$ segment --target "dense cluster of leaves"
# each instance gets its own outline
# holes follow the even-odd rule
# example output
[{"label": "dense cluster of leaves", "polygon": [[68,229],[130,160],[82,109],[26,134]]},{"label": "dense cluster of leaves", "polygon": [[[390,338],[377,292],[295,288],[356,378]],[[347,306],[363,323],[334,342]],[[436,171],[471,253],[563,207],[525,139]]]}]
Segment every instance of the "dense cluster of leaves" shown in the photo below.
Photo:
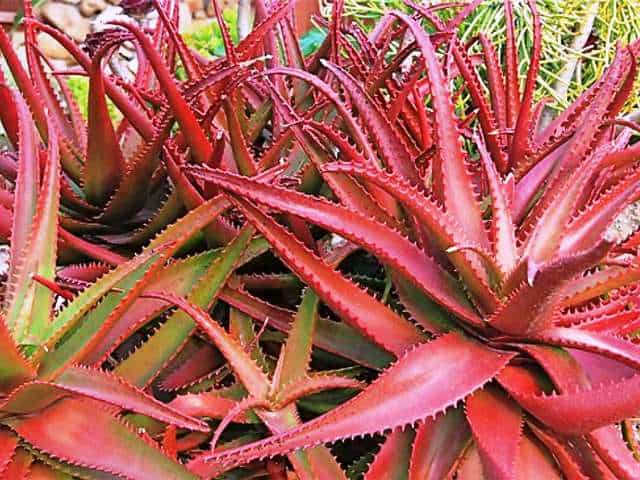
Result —
[{"label": "dense cluster of leaves", "polygon": [[[637,0],[569,0],[560,2],[556,0],[537,0],[536,5],[545,28],[543,30],[542,60],[536,90],[536,100],[546,97],[552,98],[549,107],[560,110],[567,108],[567,100],[572,101],[594,83],[614,57],[617,41],[626,44],[640,38],[640,17],[636,14]],[[505,47],[505,18],[502,0],[484,0],[462,23],[457,34],[463,41],[470,41],[481,31],[495,44],[498,53]],[[362,24],[365,29],[372,29],[385,12],[391,9],[410,11],[412,7],[403,0],[344,0],[344,13]],[[513,17],[520,30],[516,38],[516,47],[520,56],[519,72],[524,77],[528,69],[533,38],[532,17],[525,0],[513,0]],[[640,96],[637,91],[630,95],[624,108],[625,112],[636,112],[640,107]],[[330,15],[333,1],[325,0],[321,9],[324,15]],[[568,77],[565,71],[575,61],[575,68],[570,68]],[[442,0],[437,0],[431,3],[447,3]]]},{"label": "dense cluster of leaves", "polygon": [[[188,48],[177,33],[177,2],[155,0],[161,21],[152,32],[125,21],[87,39],[84,51],[62,34],[34,20],[29,3],[25,5],[26,68],[21,64],[2,30],[0,44],[18,89],[10,89],[0,77],[1,120],[12,147],[0,154],[0,235],[12,248],[0,323],[0,473],[7,478],[244,478],[393,479],[640,478],[634,416],[640,412],[639,233],[621,239],[610,227],[618,215],[640,196],[640,144],[632,141],[637,124],[616,118],[634,86],[640,44],[621,47],[603,77],[545,128],[538,128],[544,105],[532,97],[540,65],[541,27],[534,1],[530,1],[534,33],[528,77],[521,86],[511,2],[504,3],[507,26],[504,60],[484,35],[477,36],[482,54],[472,54],[455,32],[477,4],[429,8],[411,4],[411,13],[388,12],[370,34],[345,19],[338,0],[319,51],[305,58],[295,38],[291,2],[256,2],[256,27],[235,46],[218,11],[226,56],[209,61]],[[61,71],[52,71],[34,40],[39,33],[51,35],[70,51],[89,80],[88,119],[80,115]],[[107,67],[109,58],[124,41],[134,44],[140,66],[133,83],[117,76]],[[467,110],[453,108],[461,93],[473,100]],[[109,114],[108,98],[123,116],[116,122]],[[189,78],[181,82],[174,75],[180,66]]]}]

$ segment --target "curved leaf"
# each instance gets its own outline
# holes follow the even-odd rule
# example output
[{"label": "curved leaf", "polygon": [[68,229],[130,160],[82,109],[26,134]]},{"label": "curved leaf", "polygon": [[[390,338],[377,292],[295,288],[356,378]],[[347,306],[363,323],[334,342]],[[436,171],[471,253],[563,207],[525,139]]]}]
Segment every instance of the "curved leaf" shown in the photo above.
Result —
[{"label": "curved leaf", "polygon": [[56,458],[77,466],[87,467],[131,479],[158,478],[170,480],[193,480],[197,478],[181,465],[167,457],[157,446],[135,434],[130,427],[101,408],[93,401],[63,398],[42,411],[36,416],[14,418],[7,422],[23,439],[38,449]]},{"label": "curved leaf", "polygon": [[195,459],[189,464],[192,471],[205,475],[212,475],[255,458],[264,458],[310,446],[402,427],[434,416],[452,406],[493,378],[509,361],[513,355],[490,350],[458,334],[452,333],[416,347],[408,352],[358,396],[325,414],[290,431],[240,448],[207,455]]}]

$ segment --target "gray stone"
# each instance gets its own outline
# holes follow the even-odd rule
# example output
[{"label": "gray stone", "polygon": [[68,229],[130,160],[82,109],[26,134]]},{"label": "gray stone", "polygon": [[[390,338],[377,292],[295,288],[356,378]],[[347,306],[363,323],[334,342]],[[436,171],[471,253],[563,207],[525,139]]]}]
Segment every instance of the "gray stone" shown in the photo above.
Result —
[{"label": "gray stone", "polygon": [[79,8],[82,15],[86,17],[90,17],[95,15],[105,10],[108,4],[103,0],[82,0]]},{"label": "gray stone", "polygon": [[41,9],[41,14],[44,20],[64,32],[76,41],[83,41],[85,37],[90,31],[90,27],[89,20],[83,17],[74,5],[58,2],[47,2]]}]

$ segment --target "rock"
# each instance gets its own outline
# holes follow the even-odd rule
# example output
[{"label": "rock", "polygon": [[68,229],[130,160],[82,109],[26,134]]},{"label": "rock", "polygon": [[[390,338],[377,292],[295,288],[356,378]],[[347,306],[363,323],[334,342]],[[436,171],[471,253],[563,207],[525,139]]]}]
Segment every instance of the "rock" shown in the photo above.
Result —
[{"label": "rock", "polygon": [[95,15],[105,10],[107,6],[105,0],[82,0],[79,9],[82,15],[86,17],[90,17]]},{"label": "rock", "polygon": [[48,2],[41,8],[41,14],[44,20],[61,30],[77,41],[82,41],[90,30],[89,20],[85,19],[79,12],[75,6],[58,2]]},{"label": "rock", "polygon": [[6,245],[0,245],[0,275],[5,275],[9,272],[10,251],[10,247]]},{"label": "rock", "polygon": [[637,202],[630,205],[621,212],[607,231],[607,238],[611,241],[619,243],[623,242],[640,229],[640,202]]},{"label": "rock", "polygon": [[93,32],[102,30],[108,28],[114,28],[107,23],[116,19],[124,19],[123,15],[122,8],[117,6],[110,5],[103,11],[92,20],[91,24],[91,28]]},{"label": "rock", "polygon": [[49,59],[60,60],[67,62],[72,62],[73,58],[71,55],[63,46],[50,36],[45,33],[38,33],[37,39],[39,47],[42,51]]},{"label": "rock", "polygon": [[207,6],[205,0],[185,0],[183,3],[187,5],[191,13],[194,13],[198,11],[205,10]]},{"label": "rock", "polygon": [[211,25],[212,20],[205,16],[202,18],[194,18],[191,24],[187,33],[194,32],[198,31],[206,27]]}]

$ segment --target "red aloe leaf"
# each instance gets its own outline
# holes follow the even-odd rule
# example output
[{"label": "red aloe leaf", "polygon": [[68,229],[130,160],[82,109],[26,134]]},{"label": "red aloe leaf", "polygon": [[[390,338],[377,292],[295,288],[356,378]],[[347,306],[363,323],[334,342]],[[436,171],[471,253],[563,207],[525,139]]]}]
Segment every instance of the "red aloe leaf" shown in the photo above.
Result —
[{"label": "red aloe leaf", "polygon": [[428,332],[434,334],[445,333],[456,329],[454,318],[448,314],[448,312],[433,301],[414,285],[392,274],[392,278],[401,304],[410,315],[413,320],[424,328]]},{"label": "red aloe leaf", "polygon": [[563,257],[544,265],[534,278],[529,278],[527,283],[522,285],[510,295],[504,305],[488,320],[494,327],[506,332],[516,334],[539,332],[551,326],[553,322],[553,314],[562,298],[563,288],[569,280],[596,264],[604,257],[609,247],[608,242],[601,242],[590,249],[575,255]]},{"label": "red aloe leaf", "polygon": [[557,466],[555,459],[550,454],[542,445],[533,438],[528,435],[523,435],[518,451],[518,456],[516,462],[516,478],[520,479],[545,480],[561,480],[563,477]]},{"label": "red aloe leaf", "polygon": [[517,117],[513,139],[510,150],[510,155],[515,163],[520,163],[529,152],[530,148],[529,141],[529,134],[533,120],[532,115],[533,98],[540,65],[540,60],[542,48],[542,42],[541,21],[534,0],[529,0],[528,4],[532,14],[533,20],[533,40],[529,62],[529,66],[520,108]]},{"label": "red aloe leaf", "polygon": [[[277,28],[272,28],[267,30],[263,33],[262,42],[265,55],[269,57],[264,60],[266,64],[270,69],[280,64],[280,53],[279,42],[280,38],[277,34]],[[255,0],[254,4],[256,20],[259,21],[263,21],[268,16],[267,3],[263,0]],[[274,121],[276,125],[279,123],[279,119],[275,118]],[[278,130],[280,126],[276,126],[275,129]]]},{"label": "red aloe leaf", "polygon": [[[481,45],[487,71],[487,79],[493,110],[497,125],[499,131],[504,131],[507,129],[506,104],[505,83],[503,74],[500,68],[497,54],[494,46],[483,33],[479,33],[478,37]],[[508,168],[508,164],[496,164],[501,173],[505,173]],[[499,138],[504,138],[498,131],[497,133]],[[487,134],[492,132],[486,132]]]},{"label": "red aloe leaf", "polygon": [[610,190],[598,197],[596,201],[579,214],[568,226],[560,244],[560,252],[567,253],[586,248],[587,245],[592,244],[603,235],[625,207],[638,198],[638,185],[640,181],[640,170],[628,174],[624,179]]},{"label": "red aloe leaf", "polygon": [[12,212],[10,209],[4,206],[0,205],[0,238],[4,244],[9,243],[11,234],[12,216],[13,218]]},{"label": "red aloe leaf", "polygon": [[[0,33],[0,51],[10,70],[14,80],[20,91],[24,96],[33,113],[38,130],[45,139],[47,132],[47,121],[43,103],[35,87],[16,52],[8,32],[3,29]],[[0,89],[4,91],[3,98],[9,91],[3,79]],[[10,131],[18,127],[16,123],[8,130]],[[12,138],[17,139],[16,134]]]},{"label": "red aloe leaf", "polygon": [[[229,413],[238,403],[236,399],[225,396],[225,391],[214,390],[201,393],[180,395],[170,402],[169,406],[191,417],[207,417],[215,419],[221,419],[227,417]],[[250,415],[246,410],[232,417],[233,422],[240,423],[253,423],[257,421],[254,415]]]},{"label": "red aloe leaf", "polygon": [[617,480],[617,478],[611,471],[591,446],[586,439],[580,437],[572,440],[575,449],[580,457],[582,467],[589,479],[606,480]]},{"label": "red aloe leaf", "polygon": [[[169,149],[164,146],[165,160],[165,164],[170,177],[172,181],[176,186],[180,199],[188,210],[194,210],[202,205],[205,201],[196,188],[186,177],[175,161],[172,154]],[[205,237],[213,245],[225,244],[231,241],[236,232],[235,229],[217,217],[210,225],[204,228]],[[230,207],[228,200],[221,196],[216,196],[217,200],[224,204],[224,209]]]},{"label": "red aloe leaf", "polygon": [[[629,412],[637,409],[639,390],[639,375],[605,383],[591,387],[577,362],[571,356],[559,350],[528,346],[527,350],[536,358],[551,377],[561,394],[541,395],[538,388],[523,388],[508,378],[501,378],[501,382],[513,397],[526,409],[557,432],[580,435],[615,422],[620,418],[634,414]],[[594,432],[597,438],[599,433]],[[606,436],[606,431],[601,434]]]},{"label": "red aloe leaf", "polygon": [[144,295],[154,298],[158,298],[178,307],[191,317],[196,324],[206,333],[223,355],[236,375],[253,397],[260,400],[266,398],[270,387],[270,381],[264,371],[260,368],[241,344],[227,332],[200,307],[181,297],[167,293],[155,292],[148,292]]},{"label": "red aloe leaf", "polygon": [[567,480],[590,480],[582,471],[579,460],[576,455],[567,443],[550,432],[543,429],[530,422],[526,425],[533,433],[545,446],[554,456],[561,468],[563,474]]},{"label": "red aloe leaf", "polygon": [[411,448],[414,437],[414,431],[409,429],[404,430],[396,430],[389,433],[380,450],[371,464],[369,469],[365,475],[363,480],[401,480],[406,479],[407,469],[409,465],[411,453]]},{"label": "red aloe leaf", "polygon": [[[318,132],[327,137],[335,146],[341,150],[342,154],[355,163],[364,162],[356,148],[351,145],[346,137],[327,124],[316,122],[300,125],[300,118],[275,89],[271,88],[273,104],[278,110],[284,121],[290,124],[290,128],[301,147],[317,169],[331,160],[330,156],[319,148],[320,141],[314,131]],[[325,181],[338,198],[342,204],[391,225],[399,224],[392,217],[375,202],[371,198],[364,188],[346,176],[342,175],[322,175]],[[263,154],[261,165],[267,158],[267,154]],[[273,148],[270,152],[278,153],[279,149]]]},{"label": "red aloe leaf", "polygon": [[[128,338],[131,333],[167,309],[166,303],[158,300],[138,297],[133,305],[127,310],[113,327],[89,353],[84,359],[85,363],[99,365],[106,361],[110,353],[119,345]],[[217,257],[209,251],[196,256],[174,261],[157,273],[144,290],[162,290],[185,296],[204,273],[211,262]]]},{"label": "red aloe leaf", "polygon": [[219,440],[226,427],[232,422],[235,417],[240,416],[245,412],[255,409],[266,410],[270,407],[270,403],[266,400],[262,398],[256,398],[248,396],[241,400],[237,401],[231,409],[218,425],[215,430],[210,444],[210,451],[215,451]]},{"label": "red aloe leaf", "polygon": [[596,386],[572,392],[543,396],[524,394],[511,389],[510,394],[517,400],[519,404],[542,422],[550,426],[554,431],[569,435],[582,435],[599,428],[621,420],[626,417],[636,415],[640,394],[640,376],[636,376],[613,383]]},{"label": "red aloe leaf", "polygon": [[[39,54],[37,45],[36,32],[32,22],[24,22],[25,44],[25,50],[26,62],[30,75],[30,81],[33,84],[38,95],[38,99],[44,106],[47,113],[48,121],[58,129],[58,135],[67,140],[75,147],[77,146],[76,138],[71,124],[66,113],[45,72],[42,60],[49,61],[44,56]],[[29,2],[25,2],[24,17],[32,20],[34,16]],[[50,128],[46,126],[47,133],[42,135],[43,139],[47,138]]]},{"label": "red aloe leaf", "polygon": [[192,471],[205,475],[213,474],[255,458],[263,458],[318,444],[379,432],[409,425],[442,412],[482,386],[504,368],[513,355],[490,350],[453,332],[428,343],[419,345],[408,352],[358,396],[325,414],[290,431],[246,446],[196,458],[189,465]]},{"label": "red aloe leaf", "polygon": [[[57,245],[57,231],[59,200],[59,184],[60,168],[57,132],[53,128],[52,124],[48,123],[50,132],[44,172],[30,225],[24,224],[28,231],[28,237],[23,245],[21,237],[13,237],[22,228],[17,216],[28,214],[26,208],[31,208],[31,200],[26,198],[29,194],[22,191],[39,187],[38,156],[31,160],[22,159],[28,164],[34,161],[35,165],[27,166],[22,179],[19,171],[15,195],[14,220],[11,245],[12,253],[10,279],[5,297],[7,303],[6,320],[16,339],[30,343],[40,343],[50,322],[50,314],[53,303],[53,294],[48,288],[35,282],[31,277],[37,275],[47,280],[53,280],[55,276]],[[36,181],[34,186],[24,186],[20,182]],[[20,127],[25,130],[27,136],[28,128],[24,124]],[[36,169],[29,174],[31,168]],[[26,154],[31,154],[28,148]],[[34,179],[31,174],[36,174]]]},{"label": "red aloe leaf", "polygon": [[[145,244],[156,234],[162,230],[165,226],[175,222],[184,212],[183,205],[179,194],[176,189],[172,189],[166,196],[162,203],[148,220],[141,226],[131,231],[124,232],[120,234],[110,234],[100,235],[99,238],[113,245],[123,245],[140,246]],[[113,206],[114,196],[107,207]],[[130,210],[124,209],[120,212],[130,212]],[[108,212],[104,211],[105,217]]]},{"label": "red aloe leaf", "polygon": [[[556,255],[569,222],[579,207],[581,198],[590,191],[592,175],[597,168],[598,160],[608,147],[604,146],[597,151],[578,168],[573,171],[567,170],[558,175],[551,187],[552,193],[545,192],[546,198],[541,199],[536,206],[545,209],[537,220],[534,228],[528,236],[524,255],[528,257],[529,269],[529,275],[535,275],[536,269],[541,263],[548,261]],[[534,209],[532,216],[538,214]],[[585,248],[590,248],[593,242]]]},{"label": "red aloe leaf", "polygon": [[466,450],[463,457],[462,457],[455,473],[458,480],[487,480],[483,473],[483,467],[477,446],[472,443]]},{"label": "red aloe leaf", "polygon": [[[519,445],[516,466],[516,478],[543,480],[551,479],[555,480],[559,480],[563,478],[556,466],[555,459],[536,441],[528,436],[523,436]],[[457,478],[460,480],[492,480],[492,478],[483,473],[482,465],[479,452],[476,445],[472,445],[467,451],[457,472]]]},{"label": "red aloe leaf", "polygon": [[482,140],[478,138],[476,142],[479,150],[480,160],[484,169],[488,183],[491,200],[492,218],[491,223],[496,261],[504,273],[508,274],[514,269],[518,260],[518,253],[515,235],[515,225],[512,218],[507,196],[505,192],[506,189],[496,169],[494,164],[489,157]]},{"label": "red aloe leaf", "polygon": [[[423,337],[413,325],[385,306],[378,302],[317,257],[300,242],[272,219],[243,200],[234,197],[234,201],[241,208],[247,217],[262,233],[285,263],[304,281],[334,310],[345,320],[385,349],[397,355],[403,352],[412,345],[421,341]],[[384,333],[393,328],[394,334],[391,338]]]},{"label": "red aloe leaf", "polygon": [[178,34],[178,20],[177,15],[173,15],[170,19],[165,9],[158,0],[154,0],[154,6],[162,22],[163,26],[167,31],[170,38],[180,57],[182,63],[189,78],[192,79],[199,77],[202,73],[202,69],[200,65],[195,59],[193,53],[186,44],[184,38]]},{"label": "red aloe leaf", "polygon": [[7,467],[3,473],[4,477],[16,480],[26,480],[31,477],[30,475],[30,471],[33,460],[33,455],[23,448],[18,448],[15,453],[11,462]]},{"label": "red aloe leaf", "polygon": [[[483,463],[485,476],[492,479],[515,479],[517,454],[522,432],[522,412],[518,406],[498,389],[489,387],[478,391],[466,399],[466,415]],[[495,426],[500,424],[500,434],[496,435]]]},{"label": "red aloe leaf", "polygon": [[[443,211],[437,203],[428,193],[422,192],[416,187],[390,174],[381,171],[377,172],[370,168],[338,163],[333,163],[323,167],[324,172],[345,172],[361,177],[378,186],[400,201],[404,208],[415,217],[420,223],[432,236],[431,240],[441,249],[447,251],[459,274],[465,279],[468,286],[485,308],[489,311],[493,311],[497,308],[498,300],[484,278],[484,273],[477,265],[477,260],[470,257],[467,252],[461,251],[455,247],[470,244],[466,236],[466,232],[449,213]],[[464,311],[469,309],[464,305],[465,301],[455,291],[451,294],[459,299],[460,306],[451,303],[445,306],[459,316],[473,322],[475,313]],[[471,243],[473,247],[484,253],[482,248]],[[415,283],[419,288],[425,289],[420,283]],[[429,295],[435,298],[431,293],[424,291]],[[488,253],[486,257],[491,257]]]},{"label": "red aloe leaf", "polygon": [[513,8],[511,0],[504,0],[504,4],[506,31],[506,51],[505,55],[506,63],[505,87],[506,93],[506,99],[507,128],[514,128],[517,120],[520,107],[520,97],[518,71],[519,64],[516,38],[514,29]]},{"label": "red aloe leaf", "polygon": [[110,373],[101,370],[76,366],[68,368],[56,378],[55,384],[67,390],[105,402],[110,403],[124,409],[142,414],[163,422],[196,431],[209,431],[208,426],[203,422],[182,414],[174,409],[148,395],[141,390],[129,384],[125,380]]},{"label": "red aloe leaf", "polygon": [[[160,448],[138,436],[125,424],[98,406],[95,401],[81,400],[73,398],[62,398],[35,416],[15,418],[7,422],[22,438],[39,450],[73,465],[85,467],[129,478],[196,479],[184,467],[164,455]],[[59,435],[62,430],[67,435]],[[93,447],[100,444],[99,450]]]},{"label": "red aloe leaf", "polygon": [[158,165],[160,150],[169,133],[170,127],[168,108],[157,114],[157,128],[150,139],[144,142],[139,142],[137,147],[131,158],[127,158],[127,163],[122,165],[116,183],[111,190],[111,195],[99,215],[99,219],[104,222],[113,222],[143,207],[144,203],[148,198],[149,179]]},{"label": "red aloe leaf", "polygon": [[359,117],[367,128],[375,146],[380,149],[384,164],[396,173],[414,184],[418,184],[421,179],[406,147],[403,143],[402,138],[394,129],[391,123],[380,108],[367,93],[361,85],[350,75],[340,68],[328,62],[324,62],[323,66],[333,74],[343,88],[349,93],[352,104],[359,113]]},{"label": "red aloe leaf", "polygon": [[198,123],[194,113],[182,95],[175,80],[160,55],[144,32],[131,22],[114,20],[110,23],[123,27],[132,33],[140,45],[151,65],[156,75],[169,104],[172,108],[176,119],[181,126],[184,136],[192,150],[193,157],[199,163],[207,163],[213,153],[213,149],[203,130]]},{"label": "red aloe leaf", "polygon": [[[465,318],[474,317],[473,313],[461,305],[453,286],[445,273],[433,259],[427,256],[416,246],[397,232],[383,224],[357,214],[346,208],[328,201],[290,190],[218,171],[210,171],[202,174],[202,178],[213,182],[220,187],[242,197],[267,206],[297,216],[334,232],[368,249],[404,277],[413,282],[429,296]],[[200,176],[196,170],[195,175]]]},{"label": "red aloe leaf", "polygon": [[[600,386],[614,387],[620,380],[617,368],[613,376],[609,378],[594,390],[590,385],[587,374],[591,374],[592,368],[586,371],[583,367],[588,359],[590,363],[596,363],[598,368],[611,368],[611,362],[604,362],[595,355],[582,355],[578,357],[578,351],[570,355],[564,350],[537,346],[527,346],[523,348],[545,369],[561,394],[571,395],[583,391],[591,392],[595,395],[607,396],[599,391]],[[619,478],[624,478],[630,480],[637,477],[640,472],[640,467],[623,441],[617,429],[612,425],[607,425],[588,434],[590,445]],[[539,389],[522,389],[506,383],[507,389],[515,389],[526,396],[534,397],[540,393]],[[561,460],[564,456],[566,462],[572,463],[566,452],[561,452],[555,456]],[[554,453],[560,447],[555,441],[555,448],[550,449]],[[597,411],[599,403],[595,402],[591,407]],[[575,465],[570,465],[569,472],[575,471]],[[542,438],[543,443],[549,443],[549,434],[546,441]],[[635,376],[621,381],[634,380]],[[580,462],[584,470],[584,458]],[[607,470],[603,465],[599,470]],[[576,358],[580,359],[579,363]]]},{"label": "red aloe leaf", "polygon": [[466,87],[470,94],[473,102],[478,109],[478,117],[482,129],[485,133],[484,138],[491,154],[491,158],[499,167],[501,171],[505,171],[505,167],[508,163],[505,150],[501,144],[502,136],[496,132],[500,127],[496,120],[487,103],[479,76],[472,64],[468,54],[464,49],[459,40],[455,39],[451,43],[451,48],[459,70],[466,83]]},{"label": "red aloe leaf", "polygon": [[626,69],[628,68],[625,79],[623,83],[613,96],[613,100],[609,107],[608,117],[614,118],[620,111],[628,100],[634,89],[637,73],[637,59],[638,53],[628,46],[625,51],[629,54],[623,60]]},{"label": "red aloe leaf", "polygon": [[15,454],[19,439],[13,432],[6,430],[0,430],[0,474],[3,474],[6,470],[9,464],[12,460]]},{"label": "red aloe leaf", "polygon": [[226,56],[229,62],[233,64],[237,63],[237,56],[235,50],[228,27],[223,17],[219,6],[217,0],[213,0],[213,4],[216,20],[219,27],[225,51]]},{"label": "red aloe leaf", "polygon": [[[195,321],[183,312],[175,312],[154,334],[151,338],[116,367],[115,372],[127,379],[132,383],[141,387],[145,385],[157,375],[160,371],[182,348],[196,327]],[[245,251],[254,229],[245,227],[210,266],[192,289],[189,295],[189,301],[206,308],[214,305],[220,292],[234,269],[238,266],[241,256]],[[209,201],[202,205],[209,208],[203,211],[199,209],[193,210],[175,225],[178,225],[195,212],[209,219],[216,216],[223,208],[219,202]],[[150,297],[148,290],[144,297],[167,300],[160,296]],[[247,376],[251,371],[251,366],[247,366],[248,371]],[[217,205],[218,211],[214,211]],[[157,238],[163,238],[162,234]]]},{"label": "red aloe leaf", "polygon": [[75,297],[75,300],[68,304],[55,318],[51,324],[46,336],[47,340],[47,350],[52,350],[56,344],[66,332],[76,327],[79,321],[107,295],[113,295],[111,290],[133,273],[139,270],[155,256],[157,256],[157,252],[150,248],[148,251],[135,257],[130,261],[123,264],[102,277]]},{"label": "red aloe leaf", "polygon": [[338,375],[321,374],[300,378],[283,386],[276,396],[274,400],[280,409],[306,396],[321,392],[325,390],[349,388],[350,389],[364,389],[365,385],[361,382],[353,379]]},{"label": "red aloe leaf", "polygon": [[457,407],[435,417],[427,419],[418,427],[413,447],[409,471],[409,480],[439,480],[446,477],[448,473],[452,470],[470,441],[470,431],[462,409]]},{"label": "red aloe leaf", "polygon": [[208,431],[208,426],[204,423],[188,416],[156,400],[142,391],[128,384],[120,378],[112,374],[96,369],[77,367],[68,367],[53,383],[35,382],[27,383],[16,389],[2,402],[1,410],[5,415],[10,414],[22,415],[29,414],[47,407],[70,393],[82,396],[110,404],[125,410],[136,412],[166,423],[174,424],[180,427],[198,431]]},{"label": "red aloe leaf", "polygon": [[[37,209],[38,189],[40,178],[38,166],[38,145],[37,134],[34,128],[26,103],[19,94],[13,93],[18,119],[19,147],[18,170],[14,195],[13,218],[10,243],[12,250],[8,274],[8,282],[7,293],[5,297],[5,308],[11,302],[12,290],[21,287],[15,284],[18,280],[19,268],[25,254]],[[11,328],[15,327],[17,312],[10,312],[8,321]]]},{"label": "red aloe leaf", "polygon": [[[391,362],[392,356],[371,342],[356,330],[342,322],[335,322],[321,317],[317,322],[313,341],[317,347],[351,360],[357,363],[380,371]],[[270,326],[275,329],[286,333],[290,331],[293,313],[267,303],[241,290],[232,289],[227,287],[220,293],[220,298],[230,305],[261,322],[268,321]]]},{"label": "red aloe leaf", "polygon": [[327,98],[327,101],[334,105],[336,109],[340,114],[341,119],[346,123],[350,133],[355,139],[358,145],[363,149],[364,155],[368,162],[373,163],[377,162],[377,156],[372,145],[369,141],[365,130],[361,127],[348,106],[343,102],[338,94],[326,83],[319,78],[303,70],[299,70],[283,67],[278,67],[265,72],[271,75],[286,75],[301,79],[310,84]]},{"label": "red aloe leaf", "polygon": [[535,338],[548,344],[579,349],[606,356],[609,358],[619,361],[636,369],[640,369],[640,346],[627,340],[608,334],[600,333],[574,328],[554,327],[538,333]]},{"label": "red aloe leaf", "polygon": [[177,243],[166,245],[152,251],[153,253],[141,267],[132,272],[117,285],[121,291],[112,293],[103,299],[100,304],[87,314],[79,326],[55,344],[49,341],[50,350],[42,355],[39,367],[39,377],[48,379],[56,377],[58,373],[70,364],[82,362],[100,343],[140,294],[145,287],[176,250]]},{"label": "red aloe leaf", "polygon": [[266,16],[259,24],[255,25],[249,34],[237,45],[236,50],[237,57],[239,61],[246,61],[252,58],[256,55],[256,51],[257,46],[262,44],[266,35],[273,31],[275,24],[283,19],[289,12],[294,3],[290,0],[282,0],[272,3],[270,11],[266,12]]},{"label": "red aloe leaf", "polygon": [[82,286],[93,283],[108,272],[111,268],[109,266],[102,263],[95,262],[95,263],[76,264],[70,265],[60,268],[57,272],[57,277],[60,281],[74,284]]},{"label": "red aloe leaf", "polygon": [[79,151],[82,152],[86,151],[87,141],[87,135],[85,118],[81,112],[77,102],[72,93],[69,85],[62,75],[55,75],[55,78],[60,89],[61,94],[64,99],[64,103],[68,111],[70,121],[78,146]]},{"label": "red aloe leaf", "polygon": [[[18,116],[16,107],[14,94],[12,92],[4,83],[4,79],[1,72],[0,75],[0,100],[5,107],[0,112],[0,121],[13,148],[17,151],[19,147]],[[3,170],[3,176],[6,176],[5,172]]]},{"label": "red aloe leaf", "polygon": [[280,354],[272,382],[275,387],[276,391],[282,391],[286,385],[305,376],[310,362],[316,323],[318,318],[318,311],[319,299],[310,289],[303,294],[301,303],[293,320],[287,340]]},{"label": "red aloe leaf", "polygon": [[633,456],[626,443],[623,439],[618,428],[614,425],[608,425],[588,434],[589,442],[591,446],[613,473],[619,478],[625,480],[632,480],[637,479],[640,475],[640,464],[637,459]]},{"label": "red aloe leaf", "polygon": [[83,172],[83,188],[88,200],[97,205],[103,205],[114,191],[119,183],[125,166],[123,154],[115,131],[110,118],[106,98],[102,67],[104,56],[110,54],[111,46],[104,47],[94,55],[89,72],[89,86],[90,92],[88,104],[88,132],[86,161]]},{"label": "red aloe leaf", "polygon": [[[69,480],[64,475],[70,475],[74,478],[85,478],[93,480],[120,480],[120,477],[104,472],[88,468],[72,465],[55,459],[36,449],[32,449],[31,453],[35,456],[39,463],[34,463],[31,470],[32,476],[30,480],[34,480],[33,472],[40,474],[39,466],[45,466],[55,473],[53,479],[49,477],[43,477],[42,480],[61,480],[61,475],[63,480]],[[198,432],[191,435],[204,435],[202,432]]]},{"label": "red aloe leaf", "polygon": [[260,344],[260,338],[266,327],[261,328],[257,333],[255,330],[255,326],[251,318],[247,315],[236,309],[231,309],[229,313],[229,322],[228,331],[231,336],[237,340],[253,360],[263,371],[271,373],[273,369],[271,364],[269,364]]},{"label": "red aloe leaf", "polygon": [[579,306],[602,295],[608,294],[612,290],[630,285],[640,280],[640,266],[636,265],[630,265],[625,267],[614,266],[600,270],[594,272],[574,280],[571,285],[567,285],[564,292],[565,298],[562,305],[564,307]]},{"label": "red aloe leaf", "polygon": [[465,224],[469,238],[483,247],[488,243],[481,212],[473,188],[473,182],[466,165],[454,113],[454,109],[443,73],[436,57],[435,49],[429,37],[418,23],[406,14],[393,12],[393,14],[406,24],[412,33],[422,54],[428,76],[435,118],[435,125],[437,152],[433,162],[433,188],[437,197],[453,216],[466,219]]},{"label": "red aloe leaf", "polygon": [[215,348],[208,344],[197,344],[194,342],[186,345],[185,348],[168,368],[168,372],[159,383],[159,387],[163,390],[168,391],[176,391],[187,387],[197,382],[213,372],[216,367],[220,367],[223,359]]},{"label": "red aloe leaf", "polygon": [[245,137],[243,131],[238,115],[244,115],[244,107],[241,96],[237,94],[231,95],[231,99],[227,98],[223,104],[230,142],[233,152],[234,160],[240,173],[247,176],[255,176],[257,171],[256,166],[256,162]]},{"label": "red aloe leaf", "polygon": [[[118,109],[132,126],[138,131],[143,138],[147,139],[151,137],[153,130],[153,126],[152,121],[148,118],[144,109],[133,103],[128,93],[119,87],[113,77],[104,77],[106,92]],[[68,51],[82,68],[86,72],[90,71],[91,59],[80,47],[76,42],[60,30],[53,27],[32,19],[24,19],[25,23],[30,23],[38,30],[52,37]]]}]

